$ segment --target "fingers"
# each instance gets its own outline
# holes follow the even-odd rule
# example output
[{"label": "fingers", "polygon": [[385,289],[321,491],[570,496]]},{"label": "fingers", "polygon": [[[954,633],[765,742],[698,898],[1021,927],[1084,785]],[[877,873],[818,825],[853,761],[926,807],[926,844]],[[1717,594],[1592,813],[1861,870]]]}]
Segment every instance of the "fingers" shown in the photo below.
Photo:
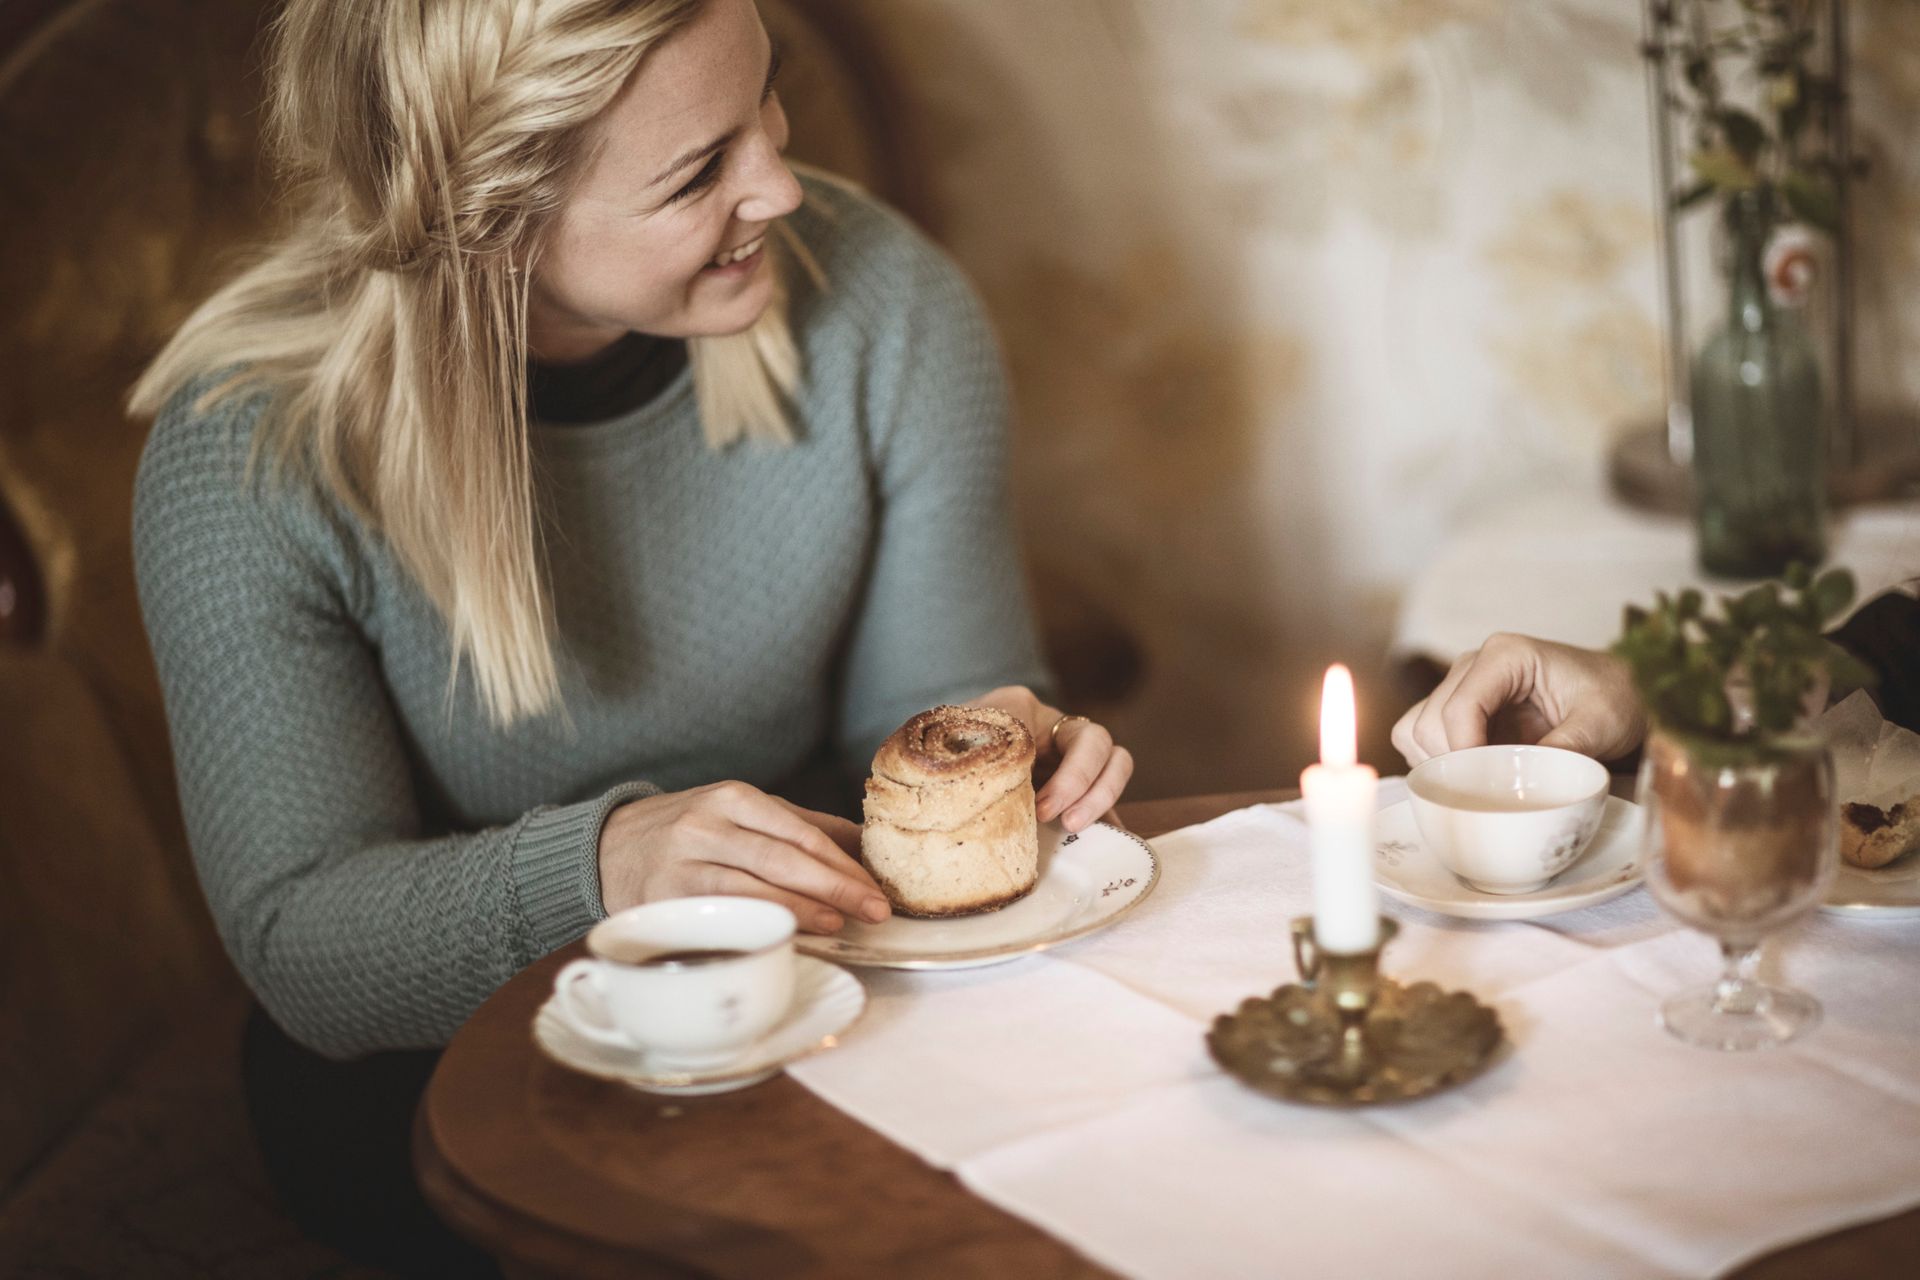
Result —
[{"label": "fingers", "polygon": [[1496,714],[1509,705],[1524,699],[1527,686],[1525,665],[1511,649],[1489,642],[1479,653],[1451,694],[1441,704],[1439,717],[1444,735],[1444,750],[1458,750],[1488,744],[1489,724]]},{"label": "fingers", "polygon": [[1426,758],[1426,753],[1416,745],[1412,731],[1415,720],[1425,707],[1424,699],[1403,713],[1391,730],[1391,744],[1407,761],[1410,766],[1417,764]]},{"label": "fingers", "polygon": [[816,934],[835,933],[844,926],[844,918],[840,913],[813,899],[765,881],[736,867],[710,863],[695,865],[692,876],[694,884],[688,893],[752,897],[774,902],[792,911],[801,929]]},{"label": "fingers", "polygon": [[1062,753],[1060,764],[1036,797],[1036,815],[1042,822],[1066,816],[1069,830],[1079,830],[1115,801],[1132,773],[1132,755],[1115,746],[1111,735],[1104,727],[1089,721],[1077,721],[1063,728],[1058,736]]},{"label": "fingers", "polygon": [[1434,693],[1406,713],[1392,731],[1395,745],[1412,765],[1445,752],[1483,745],[1490,740],[1490,722],[1506,708],[1526,701],[1532,689],[1533,642],[1517,636],[1496,635],[1480,648],[1459,658]]},{"label": "fingers", "polygon": [[825,835],[833,844],[834,850],[823,853],[816,843],[806,847],[810,855],[821,859],[831,870],[852,876],[873,891],[860,910],[862,917],[877,923],[891,915],[891,908],[877,882],[860,858],[862,829],[860,825],[834,814],[812,810],[775,798],[801,821]]},{"label": "fingers", "polygon": [[1441,718],[1441,709],[1465,676],[1478,654],[1478,650],[1467,653],[1458,658],[1433,693],[1409,710],[1395,727],[1393,734],[1395,744],[1412,766],[1434,755],[1442,754],[1447,750],[1446,733]]},{"label": "fingers", "polygon": [[[781,798],[769,796],[772,802],[782,807],[802,823],[826,837],[827,846],[811,840],[806,846],[810,852],[826,856],[830,864],[870,881],[871,877],[859,859],[862,829],[859,824],[834,814],[808,809]],[[844,856],[837,858],[831,856],[835,851]]]},{"label": "fingers", "polygon": [[1638,699],[1617,660],[1590,651],[1516,635],[1492,636],[1480,650],[1461,657],[1434,694],[1404,714],[1393,730],[1394,745],[1415,765],[1436,754],[1486,744],[1497,735],[1501,741],[1538,742],[1609,760],[1633,750],[1645,732]]},{"label": "fingers", "polygon": [[1108,812],[1118,800],[1133,772],[1134,764],[1130,753],[1124,748],[1115,746],[1108,757],[1100,774],[1085,794],[1066,809],[1061,820],[1068,832],[1078,832],[1096,820],[1100,814]]},{"label": "fingers", "polygon": [[773,886],[793,892],[842,913],[875,922],[885,919],[890,912],[886,901],[866,879],[856,879],[830,867],[787,842],[741,828],[705,853],[705,861],[737,868]]},{"label": "fingers", "polygon": [[778,800],[804,821],[822,832],[837,846],[857,862],[860,849],[862,828],[859,824],[835,814],[811,810],[782,799]]},{"label": "fingers", "polygon": [[853,824],[776,799],[746,784],[723,783],[714,788],[719,809],[737,830],[738,839],[720,839],[718,848],[706,854],[707,860],[738,867],[772,883],[809,896],[859,918],[877,922],[890,916],[890,906],[867,870],[821,828],[823,824],[842,828]]},{"label": "fingers", "polygon": [[829,867],[872,885],[871,877],[848,851],[848,840],[854,849],[858,849],[858,829],[851,823],[835,816],[808,810],[743,783],[723,783],[714,788],[720,800],[722,811],[737,825],[787,842]]}]

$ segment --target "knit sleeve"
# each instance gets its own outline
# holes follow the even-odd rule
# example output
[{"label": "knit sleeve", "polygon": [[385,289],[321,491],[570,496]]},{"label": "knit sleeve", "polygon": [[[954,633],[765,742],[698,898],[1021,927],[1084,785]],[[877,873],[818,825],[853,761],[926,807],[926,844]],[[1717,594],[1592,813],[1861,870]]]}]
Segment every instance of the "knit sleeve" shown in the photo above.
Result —
[{"label": "knit sleeve", "polygon": [[311,495],[246,474],[247,440],[259,403],[233,400],[205,415],[190,411],[185,392],[158,419],[144,452],[135,490],[134,549],[141,604],[165,698],[178,783],[198,876],[229,954],[261,1003],[289,1034],[330,1057],[441,1044],[486,997],[522,966],[576,936],[602,914],[596,850],[602,825],[614,806],[655,790],[642,782],[527,814],[497,829],[449,834],[422,830],[406,749],[373,650],[354,613],[358,584],[350,540]]},{"label": "knit sleeve", "polygon": [[891,248],[882,285],[869,272],[832,286],[885,298],[885,321],[872,330],[866,413],[877,503],[877,527],[864,591],[847,651],[840,716],[840,745],[849,763],[863,772],[881,741],[913,714],[940,703],[965,700],[1000,685],[1027,685],[1046,696],[1051,682],[1039,652],[1011,516],[1007,475],[1008,395],[1000,355],[980,304],[954,265],[915,236]]}]

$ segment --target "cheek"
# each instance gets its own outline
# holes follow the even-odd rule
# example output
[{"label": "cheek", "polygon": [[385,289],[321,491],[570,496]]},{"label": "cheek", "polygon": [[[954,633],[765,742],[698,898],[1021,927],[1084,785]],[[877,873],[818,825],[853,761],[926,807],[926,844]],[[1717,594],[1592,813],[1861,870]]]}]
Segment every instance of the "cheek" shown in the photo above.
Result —
[{"label": "cheek", "polygon": [[704,266],[710,255],[704,239],[693,233],[661,234],[664,228],[645,229],[608,223],[593,227],[574,227],[554,239],[542,262],[542,286],[549,296],[568,309],[584,316],[622,321],[632,325],[672,312],[683,303],[690,278]]}]

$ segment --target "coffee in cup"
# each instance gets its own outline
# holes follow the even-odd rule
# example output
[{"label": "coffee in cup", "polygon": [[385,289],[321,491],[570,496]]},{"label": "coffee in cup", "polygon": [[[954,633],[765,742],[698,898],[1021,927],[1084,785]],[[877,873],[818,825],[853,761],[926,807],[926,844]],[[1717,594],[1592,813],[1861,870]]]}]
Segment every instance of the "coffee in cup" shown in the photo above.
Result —
[{"label": "coffee in cup", "polygon": [[629,908],[597,924],[585,939],[589,956],[564,966],[555,979],[556,998],[569,1020],[584,1036],[611,1047],[644,1051],[667,1069],[701,1070],[724,1064],[774,1027],[793,1001],[795,916],[783,906],[759,899],[717,896],[675,899]]}]

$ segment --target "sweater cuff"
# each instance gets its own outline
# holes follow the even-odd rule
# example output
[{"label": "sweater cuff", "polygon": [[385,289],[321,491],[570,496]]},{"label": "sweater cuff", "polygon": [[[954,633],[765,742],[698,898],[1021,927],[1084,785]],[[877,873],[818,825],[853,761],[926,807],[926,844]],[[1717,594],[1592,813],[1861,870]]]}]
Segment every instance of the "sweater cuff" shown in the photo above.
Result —
[{"label": "sweater cuff", "polygon": [[576,939],[606,914],[600,891],[598,852],[600,836],[611,811],[628,802],[661,793],[658,787],[646,782],[628,782],[612,788],[598,798],[569,805],[535,810],[523,823],[515,843],[512,867],[521,913],[540,956]]}]

